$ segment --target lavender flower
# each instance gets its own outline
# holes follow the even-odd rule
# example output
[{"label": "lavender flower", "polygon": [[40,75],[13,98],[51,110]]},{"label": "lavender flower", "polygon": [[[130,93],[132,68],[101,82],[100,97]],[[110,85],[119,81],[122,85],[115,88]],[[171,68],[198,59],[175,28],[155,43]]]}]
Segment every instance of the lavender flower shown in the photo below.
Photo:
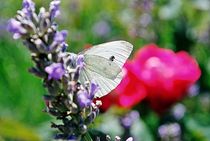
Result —
[{"label": "lavender flower", "polygon": [[172,115],[178,120],[182,119],[184,116],[186,112],[186,108],[183,104],[179,103],[175,105],[172,109]]},{"label": "lavender flower", "polygon": [[23,3],[22,4],[23,8],[28,9],[32,10],[30,11],[35,11],[35,5],[33,1],[31,0],[23,0]]},{"label": "lavender flower", "polygon": [[51,52],[58,51],[57,49],[60,49],[58,50],[64,52],[65,52],[68,46],[69,45],[65,43],[66,38],[68,33],[66,30],[61,30],[63,31],[59,31],[55,33],[52,44],[50,45],[48,51]]},{"label": "lavender flower", "polygon": [[124,116],[120,119],[121,125],[126,129],[128,129],[133,125],[134,121],[138,119],[139,117],[139,113],[137,111],[133,111],[129,113]]},{"label": "lavender flower", "polygon": [[52,123],[51,127],[59,130],[59,133],[55,137],[55,139],[72,140],[81,140],[87,133],[88,125],[91,124],[99,113],[99,107],[101,103],[97,101],[94,105],[93,99],[95,94],[98,89],[98,85],[93,82],[82,83],[78,81],[79,76],[80,72],[84,65],[84,56],[72,53],[66,52],[66,47],[69,45],[65,42],[67,35],[67,31],[64,30],[60,31],[57,30],[57,24],[52,20],[58,15],[59,11],[60,0],[53,0],[50,4],[50,8],[48,12],[44,8],[40,8],[38,16],[35,12],[35,4],[30,0],[23,0],[23,7],[22,11],[18,11],[16,17],[10,20],[8,26],[8,30],[13,34],[13,38],[16,39],[21,38],[25,46],[30,50],[32,59],[36,65],[29,70],[30,72],[43,79],[44,86],[47,90],[48,94],[44,96],[44,100],[46,105],[46,109],[44,111],[56,117],[56,119],[61,120],[62,124]]},{"label": "lavender flower", "polygon": [[120,123],[124,130],[122,137],[124,140],[127,138],[129,138],[125,141],[132,141],[135,140],[130,136],[132,136],[131,131],[132,128],[134,123],[139,117],[139,113],[136,111],[132,111],[128,113],[121,117],[120,117],[119,121],[120,119]]},{"label": "lavender flower", "polygon": [[82,108],[89,106],[90,106],[92,101],[89,97],[87,92],[85,91],[86,92],[82,91],[80,92],[78,92],[77,99],[80,106]]},{"label": "lavender flower", "polygon": [[160,137],[162,141],[169,141],[167,140],[176,141],[180,141],[181,139],[181,128],[179,124],[177,123],[169,123],[171,124],[166,124],[162,125],[158,128],[158,132]]},{"label": "lavender flower", "polygon": [[20,22],[12,18],[9,22],[7,28],[9,32],[13,33],[13,38],[16,39],[20,38],[22,36],[27,33],[27,30],[24,28],[22,26]]},{"label": "lavender flower", "polygon": [[31,17],[33,12],[35,11],[35,5],[33,1],[29,0],[23,0],[22,7],[23,7],[22,11],[29,17]]},{"label": "lavender flower", "polygon": [[58,32],[55,34],[54,41],[58,44],[63,44],[61,43],[65,42],[65,40],[67,36],[68,32],[65,30],[61,30],[63,31]]},{"label": "lavender flower", "polygon": [[52,79],[52,78],[56,80],[63,78],[62,77],[65,73],[65,71],[63,65],[60,63],[54,63],[49,66],[45,68],[45,70],[48,74],[48,79]]},{"label": "lavender flower", "polygon": [[60,4],[60,0],[53,0],[50,4],[50,18],[53,19],[59,15],[60,13],[59,8]]},{"label": "lavender flower", "polygon": [[90,95],[90,99],[93,99],[95,95],[95,94],[99,89],[98,83],[97,85],[94,81],[92,81],[90,87],[90,93],[89,91]]},{"label": "lavender flower", "polygon": [[77,61],[77,65],[81,68],[83,68],[85,64],[84,63],[84,56],[82,55],[78,55],[77,58],[76,63]]},{"label": "lavender flower", "polygon": [[66,52],[68,45],[69,44],[63,43],[61,49],[62,52]]},{"label": "lavender flower", "polygon": [[188,90],[188,95],[191,97],[198,95],[200,91],[200,88],[198,84],[193,84],[195,85],[190,86]]},{"label": "lavender flower", "polygon": [[87,107],[90,106],[93,100],[95,94],[98,90],[99,89],[98,85],[94,82],[91,82],[90,87],[89,93],[86,91],[79,91],[77,97],[78,102],[81,108]]},{"label": "lavender flower", "polygon": [[[84,65],[84,55],[77,55],[73,53],[66,52],[66,47],[68,46],[65,41],[67,36],[67,30],[58,31],[57,24],[52,20],[59,15],[60,0],[53,0],[50,4],[49,12],[43,8],[39,9],[39,14],[35,14],[35,5],[32,0],[23,0],[23,9],[17,12],[17,16],[9,21],[8,29],[13,35],[15,39],[21,38],[31,53],[31,57],[35,65],[28,71],[43,79],[43,85],[47,90],[47,94],[43,96],[46,106],[44,111],[55,117],[55,118],[61,122],[55,123],[52,122],[51,127],[56,128],[59,132],[55,135],[55,139],[78,141],[83,140],[88,134],[88,127],[95,119],[99,113],[99,107],[102,103],[99,101],[94,102],[94,97],[99,87],[94,81],[90,82],[79,82],[80,71]],[[107,34],[110,30],[106,23],[102,23],[100,24],[105,27],[98,34]],[[119,136],[114,139],[117,141],[121,140]],[[129,141],[133,141],[131,137],[126,140]]]}]

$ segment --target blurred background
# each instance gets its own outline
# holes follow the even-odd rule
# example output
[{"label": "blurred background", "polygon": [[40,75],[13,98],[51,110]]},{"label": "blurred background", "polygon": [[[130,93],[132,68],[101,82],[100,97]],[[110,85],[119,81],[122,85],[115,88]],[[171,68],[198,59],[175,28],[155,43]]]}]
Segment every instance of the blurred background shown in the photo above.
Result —
[{"label": "blurred background", "polygon": [[[180,101],[173,103],[173,107],[160,116],[142,101],[136,104],[132,108],[125,110],[115,107],[111,108],[100,116],[93,127],[110,135],[125,135],[123,132],[127,131],[122,126],[119,121],[127,116],[120,114],[133,110],[138,111],[138,121],[134,122],[135,127],[130,130],[131,134],[136,136],[136,140],[148,141],[165,140],[163,141],[176,140],[189,140],[210,141],[210,57],[210,0],[117,0],[113,1],[103,0],[63,0],[61,3],[61,14],[57,20],[60,30],[65,29],[69,31],[68,40],[69,47],[68,51],[77,53],[95,44],[121,39],[128,41],[134,45],[134,53],[147,44],[154,43],[163,48],[167,48],[176,52],[182,50],[186,51],[196,59],[201,69],[202,74],[198,82],[191,86],[186,96]],[[42,81],[28,72],[28,68],[33,65],[30,59],[29,51],[25,48],[20,40],[14,41],[11,36],[6,30],[6,26],[8,19],[15,16],[17,10],[21,8],[22,0],[0,0],[0,141],[15,141],[50,140],[54,131],[49,126],[54,119],[42,111],[45,107],[42,96],[46,93],[42,85]],[[50,0],[35,0],[37,11],[41,7],[48,7]],[[112,131],[109,130],[111,125],[115,127]],[[179,117],[173,115],[178,111]]]}]

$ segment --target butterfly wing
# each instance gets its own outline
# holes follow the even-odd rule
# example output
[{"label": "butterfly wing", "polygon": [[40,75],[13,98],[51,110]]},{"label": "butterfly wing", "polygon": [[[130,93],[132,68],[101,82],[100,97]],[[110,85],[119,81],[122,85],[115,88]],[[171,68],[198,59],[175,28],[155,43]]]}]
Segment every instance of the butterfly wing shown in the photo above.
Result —
[{"label": "butterfly wing", "polygon": [[86,81],[91,82],[89,81],[93,80],[98,84],[100,88],[96,94],[95,97],[101,97],[107,94],[117,86],[121,81],[123,77],[122,68],[125,62],[131,53],[133,46],[129,43],[125,41],[112,41],[114,42],[110,42],[94,46],[83,53],[84,57],[85,66],[81,72],[80,76],[80,80],[83,84]]}]

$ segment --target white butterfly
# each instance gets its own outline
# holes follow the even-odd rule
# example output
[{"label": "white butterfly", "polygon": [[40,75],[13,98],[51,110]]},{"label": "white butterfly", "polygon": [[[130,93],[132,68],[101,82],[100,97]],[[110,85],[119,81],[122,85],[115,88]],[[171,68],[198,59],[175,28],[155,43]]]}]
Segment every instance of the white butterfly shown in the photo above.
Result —
[{"label": "white butterfly", "polygon": [[112,41],[114,42],[110,42],[94,46],[87,50],[82,53],[84,56],[84,61],[85,65],[83,69],[81,71],[79,80],[83,83],[87,81],[89,82],[93,80],[98,84],[100,89],[99,89],[95,95],[95,97],[101,97],[107,94],[117,86],[121,81],[123,77],[122,68],[126,60],[127,60],[131,53],[133,48],[133,45],[128,42],[124,41]]}]

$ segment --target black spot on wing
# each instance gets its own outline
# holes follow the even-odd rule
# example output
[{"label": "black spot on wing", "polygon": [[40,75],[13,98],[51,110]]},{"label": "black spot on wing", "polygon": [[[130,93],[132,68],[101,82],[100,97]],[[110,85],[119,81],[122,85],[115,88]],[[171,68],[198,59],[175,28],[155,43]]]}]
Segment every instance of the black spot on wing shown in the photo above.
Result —
[{"label": "black spot on wing", "polygon": [[115,60],[115,56],[112,56],[108,59],[113,62]]}]

